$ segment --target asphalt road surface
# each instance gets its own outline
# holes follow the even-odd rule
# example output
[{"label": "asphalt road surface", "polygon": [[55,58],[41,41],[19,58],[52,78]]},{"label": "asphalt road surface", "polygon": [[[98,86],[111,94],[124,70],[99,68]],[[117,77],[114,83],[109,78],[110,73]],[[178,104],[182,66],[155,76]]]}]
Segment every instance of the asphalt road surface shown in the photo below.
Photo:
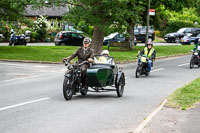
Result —
[{"label": "asphalt road surface", "polygon": [[85,96],[77,95],[70,101],[65,101],[62,94],[62,90],[63,76],[66,69],[63,64],[36,64],[24,63],[4,62],[0,62],[0,133],[19,133],[23,132],[34,133],[109,133],[125,133],[133,131],[154,109],[158,107],[160,103],[176,89],[200,76],[200,72],[199,68],[191,69],[189,67],[190,56],[184,56],[169,59],[157,60],[154,64],[152,71],[148,77],[144,76],[138,79],[135,78],[136,63],[122,65],[126,78],[126,84],[123,97],[118,98],[116,92],[96,93],[89,93]]},{"label": "asphalt road surface", "polygon": [[[52,43],[47,43],[41,42],[43,43],[27,43],[27,46],[55,46],[55,44],[51,42]],[[179,43],[160,43],[156,42],[155,41],[154,46],[160,46],[173,45],[182,45]],[[0,43],[0,46],[8,46],[8,42],[6,43]],[[144,43],[137,43],[137,46],[144,46]]]}]

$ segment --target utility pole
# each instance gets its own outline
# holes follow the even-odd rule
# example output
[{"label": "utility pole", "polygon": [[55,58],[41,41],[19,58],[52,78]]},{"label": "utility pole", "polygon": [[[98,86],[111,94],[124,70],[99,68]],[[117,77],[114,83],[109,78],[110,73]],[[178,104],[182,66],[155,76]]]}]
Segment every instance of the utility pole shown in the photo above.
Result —
[{"label": "utility pole", "polygon": [[147,15],[147,20],[146,33],[145,46],[147,46],[149,34],[149,21],[150,17],[149,13],[150,7],[150,0],[147,0],[148,2]]}]

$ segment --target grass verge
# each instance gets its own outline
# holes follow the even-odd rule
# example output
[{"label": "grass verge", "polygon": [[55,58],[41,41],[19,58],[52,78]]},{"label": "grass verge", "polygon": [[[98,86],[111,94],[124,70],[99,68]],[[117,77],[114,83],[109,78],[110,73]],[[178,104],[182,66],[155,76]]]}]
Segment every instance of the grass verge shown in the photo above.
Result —
[{"label": "grass verge", "polygon": [[200,102],[200,78],[197,78],[197,79],[186,85],[181,88],[178,89],[173,93],[169,96],[168,101],[166,104],[166,106],[169,106],[175,108],[179,108],[183,110],[184,110],[194,105],[195,103]]},{"label": "grass verge", "polygon": [[[0,59],[19,60],[41,61],[54,62],[61,62],[62,58],[66,57],[70,55],[76,51],[78,47],[74,46],[11,46],[13,47],[7,46],[0,46]],[[116,62],[130,62],[135,60],[139,49],[140,51],[145,47],[141,46],[135,46],[133,50],[129,50],[121,47],[111,47],[110,50],[110,55],[114,57]],[[157,53],[157,57],[166,56],[189,53],[189,51],[195,46],[191,46],[189,45],[185,46],[179,45],[181,46],[156,46],[154,47]],[[103,49],[107,49],[106,45]]]}]

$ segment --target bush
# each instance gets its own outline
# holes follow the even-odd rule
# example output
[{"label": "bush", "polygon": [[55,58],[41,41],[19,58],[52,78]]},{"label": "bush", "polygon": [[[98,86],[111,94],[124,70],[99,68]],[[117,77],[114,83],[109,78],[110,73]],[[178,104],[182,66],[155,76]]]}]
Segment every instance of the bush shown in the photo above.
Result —
[{"label": "bush", "polygon": [[156,30],[155,32],[155,36],[160,37],[162,37],[160,35],[160,31]]}]

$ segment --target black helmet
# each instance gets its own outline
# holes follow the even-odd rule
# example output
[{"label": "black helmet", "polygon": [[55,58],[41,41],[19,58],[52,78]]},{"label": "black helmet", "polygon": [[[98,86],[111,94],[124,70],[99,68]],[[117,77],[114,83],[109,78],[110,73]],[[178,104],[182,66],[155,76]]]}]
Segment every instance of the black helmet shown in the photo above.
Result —
[{"label": "black helmet", "polygon": [[83,44],[90,44],[91,42],[90,38],[86,37],[85,39],[84,37]]}]

